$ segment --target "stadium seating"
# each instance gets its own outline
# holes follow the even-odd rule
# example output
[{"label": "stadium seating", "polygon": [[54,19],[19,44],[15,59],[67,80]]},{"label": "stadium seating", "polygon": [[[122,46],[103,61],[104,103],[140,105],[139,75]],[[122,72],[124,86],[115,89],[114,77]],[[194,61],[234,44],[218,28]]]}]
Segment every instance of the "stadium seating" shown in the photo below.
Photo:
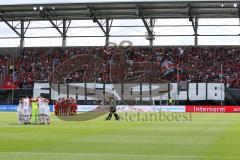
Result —
[{"label": "stadium seating", "polygon": [[[119,47],[110,47],[108,48],[101,47],[90,48],[68,48],[64,50],[60,48],[25,48],[18,57],[15,63],[15,68],[16,72],[11,76],[19,87],[32,87],[34,82],[115,82],[163,82],[161,81],[176,82],[182,81],[191,82],[221,82],[221,72],[222,74],[222,82],[228,83],[230,87],[239,88],[240,86],[240,48],[214,47],[200,47],[196,48],[192,47],[185,47],[163,48],[158,47],[154,48],[144,47],[133,47],[126,49]],[[0,57],[0,65],[4,64],[4,58]]]}]

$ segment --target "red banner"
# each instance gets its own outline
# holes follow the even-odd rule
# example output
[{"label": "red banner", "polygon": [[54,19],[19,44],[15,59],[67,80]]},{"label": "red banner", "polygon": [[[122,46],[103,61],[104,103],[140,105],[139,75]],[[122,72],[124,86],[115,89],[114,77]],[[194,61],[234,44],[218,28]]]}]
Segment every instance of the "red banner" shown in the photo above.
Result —
[{"label": "red banner", "polygon": [[240,114],[240,106],[197,106],[191,105],[193,106],[186,106],[186,112],[201,112],[208,113],[206,112],[215,113],[232,113],[236,112],[235,113],[239,112]]}]

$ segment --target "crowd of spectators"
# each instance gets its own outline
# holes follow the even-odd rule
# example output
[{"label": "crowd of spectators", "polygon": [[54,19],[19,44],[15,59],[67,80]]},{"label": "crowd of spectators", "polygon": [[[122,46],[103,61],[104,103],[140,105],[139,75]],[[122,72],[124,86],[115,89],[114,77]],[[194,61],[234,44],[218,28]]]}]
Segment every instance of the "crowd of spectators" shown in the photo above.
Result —
[{"label": "crowd of spectators", "polygon": [[0,67],[1,65],[0,70],[0,74],[2,72],[5,67],[6,69],[6,66],[9,60],[9,55],[0,55]]},{"label": "crowd of spectators", "polygon": [[20,55],[21,56],[16,57],[14,69],[15,67],[14,75],[15,83],[19,86],[25,88],[30,88],[32,87],[34,82],[48,82],[48,78],[50,73],[52,72],[54,67],[58,65],[59,63],[64,61],[70,58],[70,55],[66,53],[62,53],[62,50],[57,48],[29,48],[24,50],[23,50]]},{"label": "crowd of spectators", "polygon": [[32,87],[34,82],[53,82],[57,83],[72,82],[110,82],[114,83],[125,82],[134,82],[138,83],[151,82],[155,83],[166,82],[219,82],[228,83],[230,87],[239,88],[240,86],[240,48],[214,47],[185,47],[163,48],[158,47],[154,48],[144,47],[131,47],[127,48],[115,47],[98,47],[86,48],[65,48],[64,50],[60,48],[28,48],[24,49],[15,61],[15,69],[13,78],[16,84],[21,87]]}]

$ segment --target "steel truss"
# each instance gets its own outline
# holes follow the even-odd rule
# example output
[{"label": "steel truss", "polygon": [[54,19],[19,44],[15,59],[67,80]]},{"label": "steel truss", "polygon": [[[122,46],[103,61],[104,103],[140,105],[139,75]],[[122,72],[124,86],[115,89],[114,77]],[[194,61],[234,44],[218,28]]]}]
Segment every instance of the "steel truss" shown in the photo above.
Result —
[{"label": "steel truss", "polygon": [[[20,38],[20,47],[23,48],[25,38],[62,38],[62,47],[66,47],[67,41],[67,37],[71,38],[78,37],[105,37],[105,46],[109,46],[109,37],[145,37],[149,42],[149,46],[153,46],[154,38],[163,36],[167,37],[176,36],[194,36],[194,45],[198,46],[198,36],[239,36],[239,34],[205,35],[199,34],[198,31],[199,26],[240,26],[240,25],[199,25],[198,23],[200,18],[240,18],[240,3],[237,1],[183,1],[165,1],[159,0],[159,2],[134,2],[124,3],[120,2],[116,3],[92,3],[62,4],[45,4],[13,5],[0,6],[0,20],[6,24],[16,35],[16,37],[0,37],[0,39]],[[161,27],[189,27],[191,26],[193,30],[193,35],[179,35],[155,34],[154,28]],[[92,27],[99,27],[104,35],[96,36],[71,36],[67,34],[69,29],[74,28],[89,28]],[[146,34],[136,35],[115,35],[110,33],[112,27],[144,27],[146,30]],[[57,36],[25,36],[28,29],[46,29],[48,28],[54,28],[60,34]],[[192,25],[155,25],[155,21],[158,19],[170,19],[173,18],[188,18]],[[139,19],[143,22],[141,26],[132,25],[113,25],[113,21],[120,19]],[[72,20],[91,20],[98,25],[96,26],[71,26]],[[32,21],[49,21],[52,26],[50,27],[31,27],[30,25]],[[14,26],[12,22],[20,22]],[[25,21],[28,24],[25,26]]]}]

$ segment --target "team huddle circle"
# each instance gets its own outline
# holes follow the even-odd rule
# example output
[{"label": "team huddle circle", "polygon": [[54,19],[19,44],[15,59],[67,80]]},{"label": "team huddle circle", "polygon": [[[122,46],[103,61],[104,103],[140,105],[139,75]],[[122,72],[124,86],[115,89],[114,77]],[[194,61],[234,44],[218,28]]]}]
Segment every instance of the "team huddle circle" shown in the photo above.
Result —
[{"label": "team huddle circle", "polygon": [[26,124],[24,125],[31,124],[50,124],[50,114],[49,101],[45,98],[40,97],[32,98],[26,97],[19,100],[19,104],[17,108],[18,119],[18,123],[19,125]]}]

